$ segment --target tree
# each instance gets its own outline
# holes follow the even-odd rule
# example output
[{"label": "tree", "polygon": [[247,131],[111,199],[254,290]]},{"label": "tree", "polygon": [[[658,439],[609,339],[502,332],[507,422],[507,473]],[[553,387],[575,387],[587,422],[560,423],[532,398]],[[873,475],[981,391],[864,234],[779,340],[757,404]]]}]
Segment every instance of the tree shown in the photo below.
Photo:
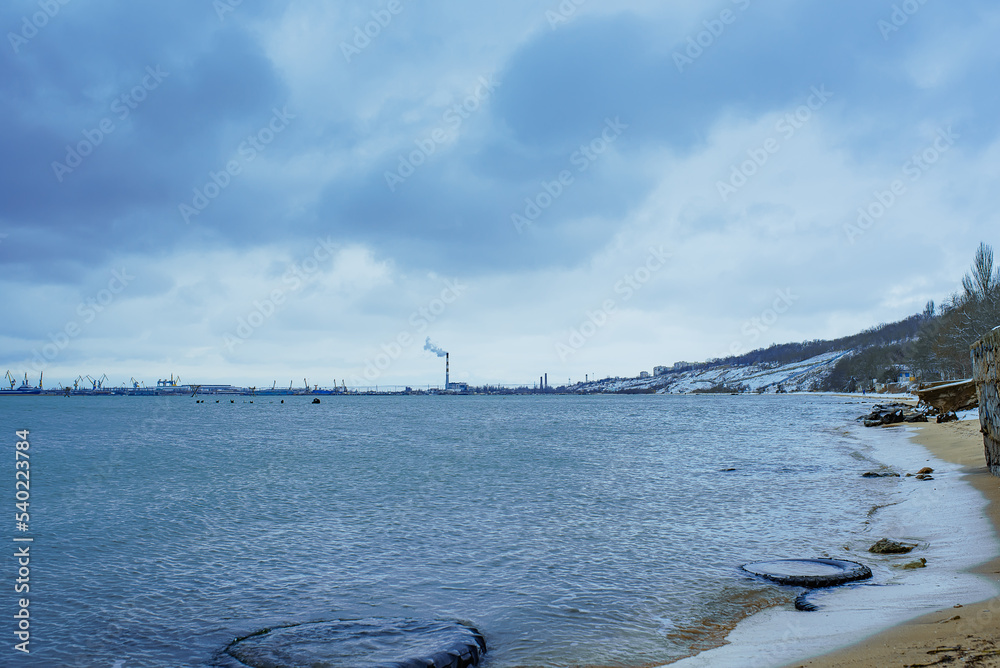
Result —
[{"label": "tree", "polygon": [[987,301],[993,296],[1000,281],[1000,268],[995,274],[993,269],[994,259],[992,247],[982,241],[976,254],[971,273],[967,273],[963,278],[962,284],[965,292],[965,299],[976,301]]},{"label": "tree", "polygon": [[[977,250],[970,272],[961,279],[962,292],[954,294],[940,306],[937,316],[923,323],[917,343],[913,347],[911,358],[913,364],[924,380],[964,378],[972,375],[970,349],[972,344],[1000,323],[1000,268],[994,271],[994,257],[992,247],[982,242]],[[929,303],[925,316],[931,308]]]}]

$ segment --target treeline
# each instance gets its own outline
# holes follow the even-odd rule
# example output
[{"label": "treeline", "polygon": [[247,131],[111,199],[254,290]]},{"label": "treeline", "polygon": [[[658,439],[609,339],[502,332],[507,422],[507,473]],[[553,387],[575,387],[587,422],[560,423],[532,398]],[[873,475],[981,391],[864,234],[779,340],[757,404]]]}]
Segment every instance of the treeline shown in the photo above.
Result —
[{"label": "treeline", "polygon": [[[963,277],[961,290],[953,294],[941,307],[939,313],[922,327],[918,339],[909,352],[909,362],[922,380],[942,380],[968,378],[972,375],[970,348],[972,344],[994,328],[1000,325],[1000,267],[994,269],[994,257],[992,248],[986,244],[981,244],[978,250],[970,272]],[[935,305],[929,304],[928,309],[933,313]]]},{"label": "treeline", "polygon": [[971,376],[970,346],[1000,323],[1000,267],[994,269],[993,249],[983,242],[977,251],[971,270],[962,280],[962,289],[954,293],[938,308],[930,301],[924,312],[894,323],[882,324],[854,335],[832,340],[817,340],[798,343],[778,344],[737,356],[711,360],[695,367],[707,368],[725,365],[759,365],[778,366],[797,362],[834,351],[854,351],[839,360],[825,380],[813,388],[818,390],[853,391],[870,387],[872,380],[881,383],[895,382],[903,370],[912,371],[921,382],[966,378]]}]

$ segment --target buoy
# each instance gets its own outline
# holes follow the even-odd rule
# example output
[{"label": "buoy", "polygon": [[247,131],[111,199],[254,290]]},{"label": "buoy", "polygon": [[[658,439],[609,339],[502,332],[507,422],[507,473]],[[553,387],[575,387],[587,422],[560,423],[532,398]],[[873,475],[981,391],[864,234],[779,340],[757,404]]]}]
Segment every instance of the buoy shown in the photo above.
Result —
[{"label": "buoy", "polygon": [[320,404],[321,402],[319,398],[314,398],[312,402],[314,404]]}]

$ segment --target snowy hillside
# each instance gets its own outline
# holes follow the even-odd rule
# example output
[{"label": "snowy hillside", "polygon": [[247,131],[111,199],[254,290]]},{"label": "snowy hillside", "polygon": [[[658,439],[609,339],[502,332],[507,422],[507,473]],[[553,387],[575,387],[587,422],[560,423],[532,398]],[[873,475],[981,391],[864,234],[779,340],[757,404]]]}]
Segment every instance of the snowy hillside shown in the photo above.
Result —
[{"label": "snowy hillside", "polygon": [[722,365],[710,368],[668,373],[664,375],[645,378],[608,379],[589,383],[579,383],[568,389],[583,392],[634,392],[687,393],[700,390],[722,387],[754,392],[777,392],[780,388],[787,392],[811,390],[829,374],[837,360],[852,353],[849,351],[835,351],[816,356],[803,361],[781,365],[758,364],[747,366]]}]

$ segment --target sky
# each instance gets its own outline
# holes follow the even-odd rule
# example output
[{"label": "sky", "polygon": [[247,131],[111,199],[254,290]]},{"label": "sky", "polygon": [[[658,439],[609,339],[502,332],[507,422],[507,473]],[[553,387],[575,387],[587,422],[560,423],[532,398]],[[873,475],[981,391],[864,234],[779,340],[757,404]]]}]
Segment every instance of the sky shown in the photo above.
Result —
[{"label": "sky", "polygon": [[177,376],[189,383],[440,386],[445,365],[426,343],[451,352],[451,381],[511,384],[634,375],[659,365],[721,357],[781,342],[832,338],[907,317],[955,292],[981,240],[1000,247],[996,185],[1000,174],[999,5],[983,0],[704,1],[507,0],[502,3],[285,0],[136,1],[10,0],[0,7],[0,267],[0,368],[49,387],[107,373],[111,385]]}]

